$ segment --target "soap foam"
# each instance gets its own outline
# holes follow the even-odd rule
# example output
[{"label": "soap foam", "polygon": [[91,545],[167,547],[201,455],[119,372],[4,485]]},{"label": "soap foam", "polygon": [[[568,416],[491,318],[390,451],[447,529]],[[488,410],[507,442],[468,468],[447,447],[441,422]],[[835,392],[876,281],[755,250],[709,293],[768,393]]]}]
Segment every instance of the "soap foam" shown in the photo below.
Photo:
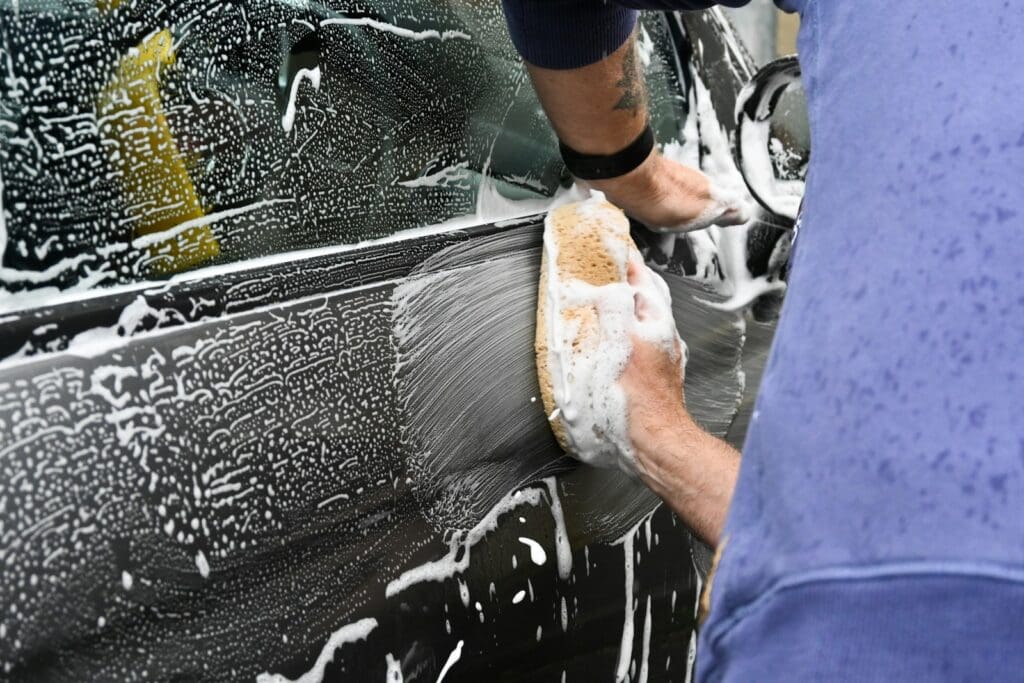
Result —
[{"label": "soap foam", "polygon": [[698,73],[693,72],[693,87],[690,97],[690,110],[680,142],[671,140],[663,146],[662,152],[665,157],[684,165],[702,170],[709,179],[711,192],[716,204],[707,211],[714,213],[719,205],[736,207],[738,216],[746,219],[746,223],[727,226],[711,225],[702,230],[686,232],[678,237],[687,240],[697,262],[697,276],[728,298],[723,302],[705,302],[724,311],[741,311],[765,294],[785,291],[786,282],[770,274],[753,277],[748,268],[747,244],[749,233],[762,220],[755,201],[750,194],[733,158],[728,134],[723,127],[712,104],[710,93]]},{"label": "soap foam", "polygon": [[[598,225],[603,232],[602,243],[618,271],[619,281],[597,286],[573,277],[564,276],[559,267],[559,241],[551,213],[546,220],[544,242],[546,277],[548,363],[554,399],[569,451],[584,462],[597,467],[619,468],[635,477],[637,469],[635,454],[628,433],[626,397],[618,382],[632,352],[633,337],[655,344],[676,356],[681,370],[685,365],[685,346],[678,334],[671,310],[671,297],[665,281],[645,265],[641,255],[628,236],[629,224],[624,215],[605,201],[601,193],[594,193],[591,198],[574,207],[581,225]],[[581,309],[596,310],[596,324],[576,314]],[[633,282],[627,282],[627,271],[634,272]]]}]

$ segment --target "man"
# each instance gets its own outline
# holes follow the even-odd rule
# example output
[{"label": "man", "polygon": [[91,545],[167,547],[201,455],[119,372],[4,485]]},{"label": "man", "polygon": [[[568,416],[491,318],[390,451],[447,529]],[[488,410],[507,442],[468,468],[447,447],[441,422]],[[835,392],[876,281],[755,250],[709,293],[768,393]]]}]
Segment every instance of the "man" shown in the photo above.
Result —
[{"label": "man", "polygon": [[[925,680],[1024,680],[1024,369],[1019,361],[1024,337],[1024,5],[1001,0],[912,2],[788,0],[785,9],[802,12],[800,51],[813,138],[813,157],[789,289],[736,480],[737,454],[693,424],[679,398],[682,379],[660,350],[638,343],[620,383],[628,395],[632,439],[649,485],[710,542],[727,538],[698,655],[699,678],[710,681]],[[510,30],[563,147],[568,166],[646,224],[684,229],[740,219],[712,197],[706,178],[650,151],[641,76],[634,55],[634,8],[701,9],[713,3],[696,0],[504,0]]]}]

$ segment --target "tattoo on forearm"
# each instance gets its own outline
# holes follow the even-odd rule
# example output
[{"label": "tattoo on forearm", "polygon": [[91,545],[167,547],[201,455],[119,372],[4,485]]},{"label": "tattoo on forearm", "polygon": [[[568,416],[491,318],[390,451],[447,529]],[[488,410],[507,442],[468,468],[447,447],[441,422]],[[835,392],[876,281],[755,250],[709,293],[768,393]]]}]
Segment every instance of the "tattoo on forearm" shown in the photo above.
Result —
[{"label": "tattoo on forearm", "polygon": [[634,38],[630,38],[626,52],[623,59],[623,76],[615,85],[624,93],[614,106],[614,110],[629,110],[635,116],[644,103],[644,83],[636,55],[636,43]]}]

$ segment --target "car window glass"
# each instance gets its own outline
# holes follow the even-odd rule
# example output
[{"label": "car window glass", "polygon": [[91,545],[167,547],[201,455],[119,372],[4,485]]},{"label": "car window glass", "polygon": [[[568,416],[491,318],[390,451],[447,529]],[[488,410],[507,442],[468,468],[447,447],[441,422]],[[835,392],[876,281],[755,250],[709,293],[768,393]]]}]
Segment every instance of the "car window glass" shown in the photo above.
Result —
[{"label": "car window glass", "polygon": [[[325,5],[285,2],[198,3],[101,0],[94,6],[52,3],[6,5],[0,12],[0,95],[0,294],[11,308],[26,300],[37,304],[53,293],[164,278],[197,268],[304,249],[350,244],[454,220],[469,223],[499,218],[543,204],[514,204],[553,196],[568,180],[552,133],[508,36],[498,3],[463,0],[336,2]],[[676,138],[686,111],[663,18],[653,15],[640,32],[640,50],[649,74],[653,121],[661,139]]]}]

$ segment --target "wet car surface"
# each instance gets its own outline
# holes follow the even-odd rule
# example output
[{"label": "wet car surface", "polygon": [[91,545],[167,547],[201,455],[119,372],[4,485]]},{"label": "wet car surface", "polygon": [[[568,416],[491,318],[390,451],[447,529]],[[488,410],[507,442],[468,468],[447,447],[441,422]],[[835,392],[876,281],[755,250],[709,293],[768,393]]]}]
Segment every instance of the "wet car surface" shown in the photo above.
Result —
[{"label": "wet car surface", "polygon": [[[10,680],[227,680],[306,676],[304,680],[576,680],[688,680],[692,667],[696,604],[708,552],[671,513],[635,483],[581,468],[560,454],[546,425],[532,368],[533,317],[543,208],[571,190],[551,133],[506,34],[496,3],[287,4],[107,3],[95,8],[3,6],[2,189],[0,388],[0,664]],[[728,300],[728,272],[696,239],[669,239],[637,229],[635,238],[669,282],[691,353],[687,401],[707,428],[740,443],[779,296],[765,296],[760,316],[710,305]],[[718,12],[645,17],[640,40],[660,140],[728,133],[736,94],[753,69]],[[747,269],[764,278],[781,231],[760,222],[746,228]],[[695,119],[699,101],[718,117]]]}]

